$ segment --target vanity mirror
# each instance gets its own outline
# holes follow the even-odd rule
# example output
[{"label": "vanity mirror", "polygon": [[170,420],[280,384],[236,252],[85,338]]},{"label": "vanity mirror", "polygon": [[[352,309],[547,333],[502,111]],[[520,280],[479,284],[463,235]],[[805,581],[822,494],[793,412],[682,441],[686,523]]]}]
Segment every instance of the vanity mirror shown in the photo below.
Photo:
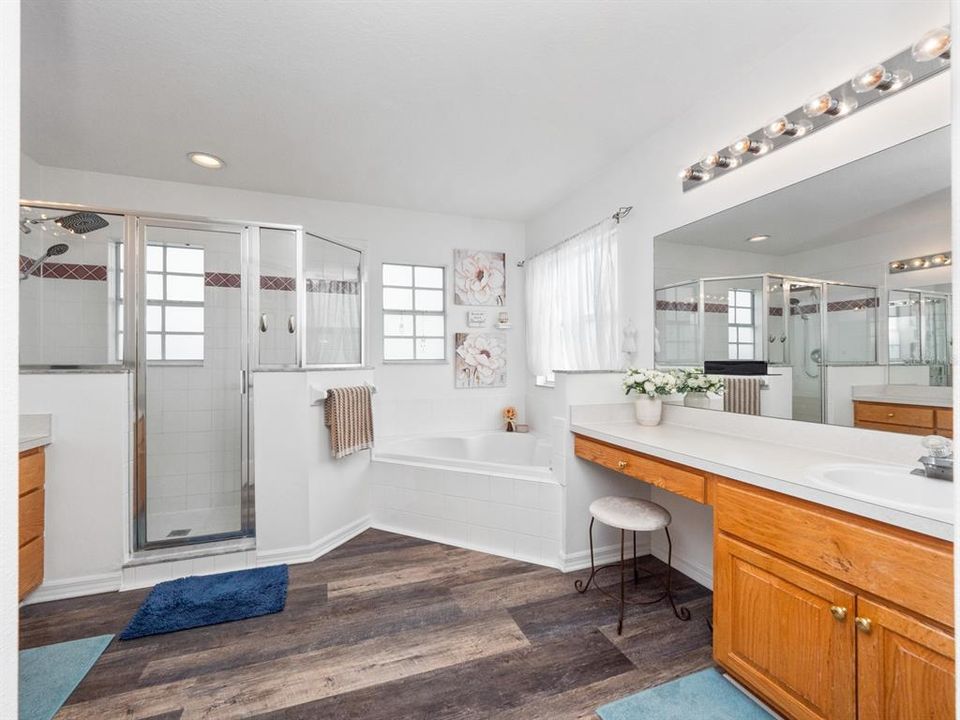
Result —
[{"label": "vanity mirror", "polygon": [[710,409],[747,413],[759,405],[761,415],[918,434],[949,433],[951,372],[950,131],[945,127],[654,238],[655,285],[656,361],[659,368],[700,367],[710,361],[755,360],[767,362],[766,375],[731,377],[725,397],[711,397]]}]

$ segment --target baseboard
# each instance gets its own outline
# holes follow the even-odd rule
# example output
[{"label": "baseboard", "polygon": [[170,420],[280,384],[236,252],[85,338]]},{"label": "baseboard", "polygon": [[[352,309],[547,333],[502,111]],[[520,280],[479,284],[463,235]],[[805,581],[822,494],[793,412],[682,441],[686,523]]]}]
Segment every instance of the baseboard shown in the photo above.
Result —
[{"label": "baseboard", "polygon": [[374,529],[456,547],[464,549],[488,554],[560,570],[559,558],[553,561],[517,553],[507,553],[499,550],[449,538],[429,533],[417,532],[380,522],[375,522],[370,526]]},{"label": "baseboard", "polygon": [[119,591],[121,586],[121,573],[118,572],[55,580],[46,580],[23,600],[21,604],[26,605],[110,592]]},{"label": "baseboard", "polygon": [[336,530],[308,545],[267,551],[257,550],[256,561],[257,566],[304,563],[313,561],[355,537],[371,527],[371,519],[368,514],[355,521]]},{"label": "baseboard", "polygon": [[[674,552],[672,559],[672,567],[694,580],[705,587],[712,590],[713,586],[713,574],[712,567],[705,567],[699,563],[695,563],[681,556]],[[659,559],[666,563],[667,555],[667,548],[656,546],[651,548],[651,553]]]},{"label": "baseboard", "polygon": [[[561,555],[560,569],[565,573],[582,570],[591,566],[591,558],[589,549],[573,553]],[[594,549],[594,565],[601,565],[620,561],[620,545],[618,543]],[[638,538],[637,549],[638,557],[652,553],[649,540],[644,541]],[[627,550],[632,553],[632,546]]]}]

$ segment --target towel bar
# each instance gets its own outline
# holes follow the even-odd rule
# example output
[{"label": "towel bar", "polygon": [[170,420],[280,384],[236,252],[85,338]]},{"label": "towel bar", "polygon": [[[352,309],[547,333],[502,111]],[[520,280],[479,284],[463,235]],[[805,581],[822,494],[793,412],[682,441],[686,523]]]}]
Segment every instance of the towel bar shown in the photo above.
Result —
[{"label": "towel bar", "polygon": [[[329,392],[332,388],[318,388],[314,386],[310,386],[311,399],[310,404],[311,406],[323,404]],[[376,386],[369,382],[365,381],[362,384],[370,389],[371,394],[376,394],[377,390]]]}]

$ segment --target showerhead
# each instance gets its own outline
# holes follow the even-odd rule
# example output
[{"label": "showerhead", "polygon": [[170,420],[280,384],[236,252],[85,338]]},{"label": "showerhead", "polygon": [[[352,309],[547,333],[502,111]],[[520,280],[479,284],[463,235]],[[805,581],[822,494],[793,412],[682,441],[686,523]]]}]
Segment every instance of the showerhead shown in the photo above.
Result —
[{"label": "showerhead", "polygon": [[58,243],[49,247],[43,257],[43,260],[47,258],[61,255],[65,253],[69,250],[69,245],[65,243]]},{"label": "showerhead", "polygon": [[25,234],[29,234],[32,232],[32,228],[29,225],[26,220],[20,220],[19,225],[21,232]]},{"label": "showerhead", "polygon": [[61,255],[65,253],[69,250],[69,245],[65,243],[57,243],[49,247],[44,254],[35,260],[20,274],[20,281],[26,280],[39,267],[45,262],[48,258]]},{"label": "showerhead", "polygon": [[796,306],[800,304],[800,299],[796,297],[791,297],[789,301],[791,306]]},{"label": "showerhead", "polygon": [[77,234],[83,234],[95,231],[108,226],[110,224],[105,219],[96,213],[88,212],[79,212],[64,216],[55,219],[54,222],[64,229]]}]

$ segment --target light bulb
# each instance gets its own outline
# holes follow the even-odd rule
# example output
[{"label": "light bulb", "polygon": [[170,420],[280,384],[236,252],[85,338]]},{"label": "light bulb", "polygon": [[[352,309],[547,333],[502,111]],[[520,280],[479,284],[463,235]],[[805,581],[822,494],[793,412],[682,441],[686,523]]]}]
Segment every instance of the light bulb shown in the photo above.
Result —
[{"label": "light bulb", "polygon": [[700,162],[700,166],[705,170],[711,170],[717,167],[725,169],[732,169],[738,167],[741,163],[740,158],[723,155],[716,153],[711,153],[704,157]]},{"label": "light bulb", "polygon": [[936,255],[931,258],[931,262],[936,265],[940,265],[944,264],[946,260],[946,256],[942,255]]},{"label": "light bulb", "polygon": [[881,63],[864,69],[855,75],[851,82],[853,89],[858,93],[864,93],[875,89],[881,92],[892,92],[898,90],[911,81],[912,77],[911,73],[903,69],[890,73]]},{"label": "light bulb", "polygon": [[846,115],[857,107],[857,102],[855,98],[851,97],[836,98],[828,93],[822,93],[809,98],[803,106],[803,110],[806,115],[811,118],[818,117],[825,114],[832,117],[836,117]]},{"label": "light bulb", "polygon": [[784,115],[772,121],[765,126],[763,131],[767,138],[771,139],[785,135],[789,137],[801,137],[807,133],[811,128],[810,124],[804,121],[797,123],[791,123]]},{"label": "light bulb", "polygon": [[911,52],[913,59],[918,62],[927,62],[939,58],[946,60],[950,58],[951,38],[950,30],[944,26],[930,31],[925,34],[913,45]]},{"label": "light bulb", "polygon": [[679,178],[683,181],[694,181],[701,182],[709,180],[713,175],[709,171],[698,169],[694,167],[686,167],[679,174]]}]

